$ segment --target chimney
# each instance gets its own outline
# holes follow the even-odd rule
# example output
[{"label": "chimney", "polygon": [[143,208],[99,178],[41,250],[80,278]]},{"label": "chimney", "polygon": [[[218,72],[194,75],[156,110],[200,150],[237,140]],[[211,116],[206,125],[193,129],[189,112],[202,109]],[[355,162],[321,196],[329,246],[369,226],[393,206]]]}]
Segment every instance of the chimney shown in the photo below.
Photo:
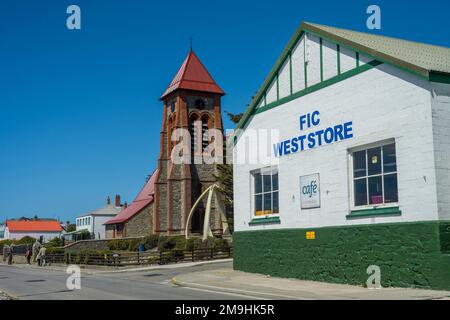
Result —
[{"label": "chimney", "polygon": [[111,203],[110,197],[108,194],[107,199],[106,203],[107,201],[107,205],[110,205]]},{"label": "chimney", "polygon": [[120,195],[116,195],[115,200],[115,205],[116,207],[120,207],[121,205],[120,199]]},{"label": "chimney", "polygon": [[128,205],[126,201],[125,200],[124,206],[125,210],[128,206]]}]

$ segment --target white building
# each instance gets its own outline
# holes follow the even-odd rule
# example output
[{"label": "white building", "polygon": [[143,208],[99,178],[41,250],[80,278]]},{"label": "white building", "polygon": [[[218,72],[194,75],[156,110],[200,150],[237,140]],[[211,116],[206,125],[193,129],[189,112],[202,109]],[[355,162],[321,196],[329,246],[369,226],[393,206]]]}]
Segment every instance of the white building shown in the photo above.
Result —
[{"label": "white building", "polygon": [[104,207],[95,211],[82,215],[78,216],[76,219],[76,233],[85,230],[89,231],[95,239],[105,239],[105,228],[104,223],[111,219],[121,212],[123,208],[120,203],[120,197],[121,196],[117,195],[114,205],[110,203],[110,197],[107,198],[107,205]]},{"label": "white building", "polygon": [[0,240],[2,240],[4,238],[5,226],[4,224],[0,224]]},{"label": "white building", "polygon": [[[450,289],[450,156],[450,49],[307,23],[303,23],[296,32],[278,60],[238,126],[242,131],[235,136],[234,161],[234,263],[236,269],[273,275],[342,283],[365,284],[368,277],[367,268],[371,265],[380,266],[382,285],[427,287]],[[267,131],[273,135],[269,138],[263,134]],[[267,152],[260,152],[268,145]]]}]

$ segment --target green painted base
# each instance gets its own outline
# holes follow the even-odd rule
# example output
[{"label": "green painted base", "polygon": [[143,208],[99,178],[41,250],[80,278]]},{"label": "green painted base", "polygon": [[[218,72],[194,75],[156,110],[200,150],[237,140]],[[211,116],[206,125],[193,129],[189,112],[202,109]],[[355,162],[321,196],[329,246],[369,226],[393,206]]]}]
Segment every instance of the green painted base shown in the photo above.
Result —
[{"label": "green painted base", "polygon": [[[233,236],[234,266],[236,270],[266,274],[274,276],[295,278],[308,280],[359,285],[365,285],[369,276],[366,271],[370,265],[378,265],[381,270],[381,282],[383,287],[412,287],[450,290],[450,222],[419,222],[409,223],[385,224],[303,229],[291,229],[235,232]],[[315,231],[315,240],[306,240],[306,231]]]}]

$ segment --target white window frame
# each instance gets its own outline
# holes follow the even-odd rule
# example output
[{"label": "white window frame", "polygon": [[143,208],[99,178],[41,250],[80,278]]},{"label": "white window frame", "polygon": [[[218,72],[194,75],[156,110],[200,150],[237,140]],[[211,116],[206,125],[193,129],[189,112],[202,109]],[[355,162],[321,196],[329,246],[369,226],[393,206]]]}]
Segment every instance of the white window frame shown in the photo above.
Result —
[{"label": "white window frame", "polygon": [[[279,175],[279,171],[278,166],[271,166],[269,167],[265,167],[253,170],[250,171],[250,186],[251,216],[252,220],[255,219],[262,219],[274,217],[280,217],[280,194]],[[278,190],[273,190],[271,189],[270,193],[278,192],[278,213],[274,213],[266,215],[257,216],[255,209],[255,196],[261,194],[268,193],[270,192],[263,192],[256,194],[255,192],[255,188],[254,173],[261,173],[265,171],[271,171],[271,187],[273,184],[273,175],[274,171],[278,172]],[[273,209],[273,199],[270,207]],[[264,195],[262,201],[264,204]]]},{"label": "white window frame", "polygon": [[[398,194],[398,202],[375,204],[369,204],[369,200],[367,205],[359,206],[355,206],[354,182],[355,178],[354,178],[353,155],[355,152],[362,151],[378,147],[382,147],[386,145],[395,144],[396,148],[396,161],[397,169],[395,172],[391,172],[388,174],[397,174],[397,194],[399,190],[398,159],[397,153],[398,149],[398,143],[393,139],[386,140],[369,144],[353,148],[348,150],[349,165],[348,169],[349,175],[350,205],[351,211],[360,210],[367,210],[379,208],[383,208],[398,207],[400,202],[400,195]],[[366,156],[366,174],[365,178],[381,175],[382,179],[382,189],[383,203],[384,201],[384,167],[382,162],[381,169],[381,174],[374,175],[368,176],[367,159],[367,154]],[[381,161],[383,161],[383,148],[381,148]],[[369,194],[368,184],[367,186],[367,194]]]}]

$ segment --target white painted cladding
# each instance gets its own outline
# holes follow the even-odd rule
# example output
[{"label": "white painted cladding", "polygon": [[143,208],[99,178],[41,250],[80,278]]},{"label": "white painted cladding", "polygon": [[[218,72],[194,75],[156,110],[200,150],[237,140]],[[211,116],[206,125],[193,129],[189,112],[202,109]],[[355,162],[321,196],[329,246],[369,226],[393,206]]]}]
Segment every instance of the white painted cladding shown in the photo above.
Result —
[{"label": "white painted cladding", "polygon": [[[322,38],[322,50],[320,43],[320,38],[307,33],[300,38],[292,50],[291,57],[286,60],[281,67],[276,77],[271,82],[262,98],[258,103],[257,108],[259,108],[295,93],[299,92],[305,89],[321,82],[321,73],[323,73],[323,81],[327,80],[338,75],[338,61],[340,61],[340,70],[341,74],[355,69],[358,65],[355,51],[342,46],[337,51],[337,45]],[[363,54],[359,54],[359,66],[362,66],[374,59]],[[321,49],[322,51],[322,60],[321,57]]]},{"label": "white painted cladding", "polygon": [[434,150],[436,171],[438,204],[439,216],[441,220],[450,220],[450,85],[438,84],[433,84],[432,117],[433,124]]},{"label": "white painted cladding", "polygon": [[[433,101],[433,118],[432,113],[431,83],[389,65],[382,65],[375,68],[252,117],[243,135],[238,141],[235,151],[243,148],[246,136],[256,129],[279,129],[279,141],[291,138],[300,134],[298,122],[300,115],[317,110],[321,112],[321,124],[317,129],[353,120],[353,130],[354,138],[279,158],[279,195],[281,224],[251,226],[247,223],[253,219],[250,175],[250,171],[266,166],[267,159],[259,159],[257,164],[234,164],[234,222],[236,231],[284,228],[301,228],[352,225],[359,224],[438,220],[438,202],[441,208],[441,218],[449,218],[448,210],[450,201],[449,188],[449,145],[447,136],[450,132],[448,123],[440,124],[441,119],[450,119],[448,90],[445,97],[441,97]],[[399,205],[402,212],[402,216],[360,218],[350,220],[346,218],[351,209],[349,162],[348,150],[387,139],[395,139],[397,151]],[[300,210],[299,176],[320,173],[321,193],[321,207],[316,209]],[[256,153],[256,143],[250,146],[251,153]],[[433,129],[432,120],[440,127]],[[437,148],[432,147],[435,140]]]},{"label": "white painted cladding", "polygon": [[10,240],[14,239],[19,240],[26,236],[38,239],[42,236],[44,241],[45,242],[46,242],[57,237],[61,237],[61,232],[9,232],[9,228],[6,228],[5,231],[4,239],[10,239]]}]

